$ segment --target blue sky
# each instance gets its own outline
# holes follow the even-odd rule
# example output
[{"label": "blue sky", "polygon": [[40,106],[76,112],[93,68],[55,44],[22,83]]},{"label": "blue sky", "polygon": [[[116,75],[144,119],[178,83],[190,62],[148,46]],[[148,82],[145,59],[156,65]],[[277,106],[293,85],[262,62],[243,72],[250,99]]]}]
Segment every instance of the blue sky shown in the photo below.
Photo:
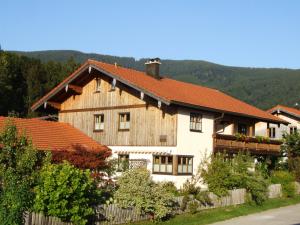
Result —
[{"label": "blue sky", "polygon": [[129,56],[137,58],[148,57],[159,57],[165,59],[194,59],[205,60],[226,65],[257,67],[275,67],[300,68],[300,1],[296,0],[175,0],[109,0],[48,0],[0,0],[0,44],[4,50],[24,50],[28,51],[56,49],[67,49],[121,56]]}]

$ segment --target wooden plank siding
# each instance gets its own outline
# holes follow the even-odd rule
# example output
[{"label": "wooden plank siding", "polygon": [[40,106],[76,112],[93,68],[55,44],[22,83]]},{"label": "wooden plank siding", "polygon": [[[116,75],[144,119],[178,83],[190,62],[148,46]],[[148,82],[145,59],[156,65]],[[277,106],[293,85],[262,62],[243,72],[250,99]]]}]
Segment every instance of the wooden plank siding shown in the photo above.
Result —
[{"label": "wooden plank siding", "polygon": [[[176,146],[177,126],[177,109],[173,107],[163,105],[160,110],[157,106],[157,101],[145,96],[144,100],[141,100],[139,92],[117,82],[115,90],[111,90],[111,82],[110,78],[97,74],[101,79],[100,92],[96,92],[96,81],[95,76],[83,87],[81,95],[73,95],[61,104],[61,109],[59,113],[59,122],[68,122],[102,144],[112,146]],[[119,113],[130,112],[130,131],[119,131]],[[94,114],[104,114],[104,131],[98,132],[94,132]],[[160,135],[166,135],[167,138],[165,142],[161,142]]]}]

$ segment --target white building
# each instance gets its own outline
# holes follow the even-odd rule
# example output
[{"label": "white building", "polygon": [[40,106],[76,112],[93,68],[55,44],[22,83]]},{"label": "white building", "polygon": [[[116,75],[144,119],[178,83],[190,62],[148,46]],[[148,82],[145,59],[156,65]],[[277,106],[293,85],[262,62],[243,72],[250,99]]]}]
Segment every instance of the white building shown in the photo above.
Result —
[{"label": "white building", "polygon": [[262,122],[257,125],[258,134],[261,134],[267,130],[267,133],[270,138],[275,139],[281,139],[283,134],[286,133],[290,134],[300,129],[300,110],[294,108],[281,105],[278,105],[266,111],[277,117],[287,122],[286,124],[282,124],[278,125],[270,124],[267,128],[267,124]]},{"label": "white building", "polygon": [[[57,112],[59,116],[59,122],[66,122],[79,129],[100,143],[109,146],[112,150],[114,157],[118,157],[120,162],[129,162],[129,167],[147,167],[151,172],[155,181],[172,181],[179,187],[184,181],[197,173],[198,167],[204,156],[219,151],[225,151],[235,153],[240,150],[247,150],[254,154],[267,155],[279,153],[280,142],[275,141],[267,144],[259,143],[254,137],[256,133],[256,124],[260,122],[276,124],[287,123],[279,118],[246,103],[236,99],[217,90],[175,80],[160,76],[159,71],[160,62],[158,58],[146,62],[146,72],[138,71],[111,64],[89,60],[60,84],[32,106],[32,110],[44,110]],[[243,140],[238,139],[234,134],[239,133],[245,135]]]}]

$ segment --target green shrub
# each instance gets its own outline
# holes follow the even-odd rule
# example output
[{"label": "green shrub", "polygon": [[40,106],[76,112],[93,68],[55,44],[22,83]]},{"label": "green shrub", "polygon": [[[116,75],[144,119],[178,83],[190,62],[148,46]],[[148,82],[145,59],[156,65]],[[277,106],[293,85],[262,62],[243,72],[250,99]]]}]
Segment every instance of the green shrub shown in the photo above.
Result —
[{"label": "green shrub", "polygon": [[34,205],[34,210],[38,212],[42,212],[46,215],[58,217],[65,221],[69,221],[80,225],[87,224],[89,220],[95,213],[93,206],[97,202],[99,194],[97,191],[96,186],[92,178],[89,170],[81,170],[66,162],[59,164],[46,164],[41,171],[39,183],[35,190],[36,195]]},{"label": "green shrub", "polygon": [[166,191],[174,195],[175,196],[179,196],[179,192],[174,183],[175,182],[168,181],[170,182],[162,182],[161,185]]},{"label": "green shrub", "polygon": [[271,175],[271,182],[274,184],[281,184],[282,186],[282,191],[284,196],[287,197],[294,197],[296,192],[296,189],[294,181],[295,181],[295,175],[287,171],[274,171]]},{"label": "green shrub", "polygon": [[205,206],[213,204],[212,203],[212,202],[209,196],[209,191],[200,191],[195,197],[201,204]]},{"label": "green shrub", "polygon": [[257,176],[249,176],[247,179],[246,184],[244,188],[250,193],[251,200],[252,200],[258,205],[262,205],[268,198],[268,190],[269,182],[263,177],[259,175],[255,175]]},{"label": "green shrub", "polygon": [[199,206],[199,203],[197,201],[193,200],[189,202],[188,205],[188,209],[191,214],[195,214],[198,210]]},{"label": "green shrub", "polygon": [[187,209],[187,205],[190,200],[190,197],[188,195],[184,195],[181,203],[180,208],[183,212],[184,211]]},{"label": "green shrub", "polygon": [[191,180],[186,180],[184,184],[183,183],[181,190],[180,188],[180,193],[183,195],[194,195],[194,196],[198,194],[199,193],[201,189],[197,184],[196,180],[192,178]]},{"label": "green shrub", "polygon": [[254,164],[254,159],[248,154],[239,153],[231,158],[228,155],[219,153],[220,154],[213,155],[210,160],[206,160],[201,166],[199,172],[204,182],[208,185],[208,189],[215,194],[220,197],[228,195],[228,190],[231,190],[241,188],[245,188],[251,195],[256,204],[260,204],[267,199],[267,193],[268,183],[263,177],[259,170],[255,171],[248,170]]},{"label": "green shrub", "polygon": [[131,207],[135,207],[141,213],[147,213],[153,216],[153,218],[157,220],[162,219],[169,215],[172,211],[173,201],[173,195],[165,188],[163,184],[158,184],[153,181],[148,170],[143,168],[139,168],[126,171],[122,175],[118,180],[118,184],[119,188],[115,194],[115,198],[120,206],[126,208]]},{"label": "green shrub", "polygon": [[296,181],[300,182],[300,156],[296,157],[294,157],[289,159],[288,162],[289,167],[290,171],[292,171],[294,173]]},{"label": "green shrub", "polygon": [[211,155],[213,156],[209,159],[206,159],[206,160],[200,168],[200,177],[202,177],[203,181],[208,185],[208,189],[219,197],[228,195],[228,189],[232,189],[231,180],[232,175],[231,168],[230,164],[224,159],[224,155],[222,154]]},{"label": "green shrub", "polygon": [[32,204],[33,204],[34,194],[32,190],[36,182],[40,166],[42,163],[43,155],[34,148],[24,135],[19,135],[16,127],[12,121],[8,121],[3,131],[0,135],[0,144],[1,148],[0,155],[0,225],[15,225],[23,223],[23,213],[31,208]]}]

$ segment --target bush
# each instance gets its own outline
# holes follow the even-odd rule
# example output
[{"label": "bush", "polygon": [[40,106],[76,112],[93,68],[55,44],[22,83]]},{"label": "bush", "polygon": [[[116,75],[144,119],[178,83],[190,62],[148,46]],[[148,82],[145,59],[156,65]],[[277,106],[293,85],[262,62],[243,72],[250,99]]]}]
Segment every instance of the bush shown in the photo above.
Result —
[{"label": "bush", "polygon": [[36,195],[34,205],[34,210],[38,212],[42,212],[46,215],[59,217],[64,221],[70,221],[76,224],[82,225],[87,223],[91,217],[95,212],[93,206],[97,202],[99,195],[97,191],[96,186],[92,178],[89,170],[80,170],[66,162],[59,164],[49,164],[45,165],[41,172],[39,183],[35,190]]},{"label": "bush", "polygon": [[205,206],[213,204],[212,203],[212,202],[209,196],[209,191],[200,191],[195,197],[201,204]]},{"label": "bush", "polygon": [[294,181],[295,181],[295,176],[291,173],[287,171],[274,171],[271,175],[271,182],[274,184],[281,184],[282,186],[282,191],[284,196],[287,197],[294,197],[296,192],[296,189]]},{"label": "bush", "polygon": [[174,196],[178,196],[179,194],[179,192],[176,187],[174,183],[175,182],[171,182],[172,181],[168,182],[162,182],[161,184],[164,189],[168,192],[174,195]]},{"label": "bush", "polygon": [[268,198],[268,188],[269,184],[267,180],[263,177],[259,175],[255,175],[257,176],[249,176],[246,182],[246,184],[244,188],[250,193],[251,200],[255,202],[258,205],[262,205]]},{"label": "bush", "polygon": [[188,205],[188,209],[191,214],[195,214],[198,210],[199,206],[199,203],[195,200],[193,200],[189,202]]},{"label": "bush", "polygon": [[196,180],[192,178],[191,180],[186,180],[181,189],[180,192],[183,195],[194,195],[194,196],[198,194],[200,191],[201,189],[198,185],[197,187],[197,182]]},{"label": "bush", "polygon": [[238,153],[237,155],[231,158],[225,154],[218,153],[218,154],[212,156],[210,160],[206,160],[201,166],[199,172],[204,182],[208,185],[208,189],[215,194],[220,197],[228,195],[228,190],[231,190],[241,188],[245,188],[251,195],[256,204],[260,204],[267,199],[267,193],[268,183],[263,177],[259,170],[255,171],[248,170],[253,165],[254,159],[249,156],[249,154]]},{"label": "bush", "polygon": [[289,159],[288,162],[289,167],[292,172],[294,173],[296,181],[300,182],[300,156],[296,157],[294,157]]},{"label": "bush", "polygon": [[5,225],[15,225],[23,223],[23,214],[25,211],[30,209],[33,203],[34,195],[32,190],[35,184],[39,169],[42,163],[43,155],[34,148],[24,135],[19,135],[16,127],[12,121],[8,121],[3,132],[0,136],[0,144],[1,148],[0,155],[0,224]]},{"label": "bush", "polygon": [[213,192],[215,194],[220,197],[223,196],[228,195],[228,189],[232,189],[231,180],[232,175],[231,171],[231,167],[229,163],[224,159],[224,155],[222,154],[215,154],[217,155],[213,155],[210,159],[211,160],[207,159],[206,160],[200,168],[200,176],[203,180],[208,186],[209,191]]},{"label": "bush", "polygon": [[158,184],[153,181],[148,170],[143,168],[139,168],[126,171],[122,175],[118,180],[119,189],[115,192],[115,198],[121,207],[135,207],[140,213],[144,213],[152,215],[154,219],[159,220],[164,218],[170,214],[172,210],[173,200],[173,195],[165,188],[163,184]]}]

